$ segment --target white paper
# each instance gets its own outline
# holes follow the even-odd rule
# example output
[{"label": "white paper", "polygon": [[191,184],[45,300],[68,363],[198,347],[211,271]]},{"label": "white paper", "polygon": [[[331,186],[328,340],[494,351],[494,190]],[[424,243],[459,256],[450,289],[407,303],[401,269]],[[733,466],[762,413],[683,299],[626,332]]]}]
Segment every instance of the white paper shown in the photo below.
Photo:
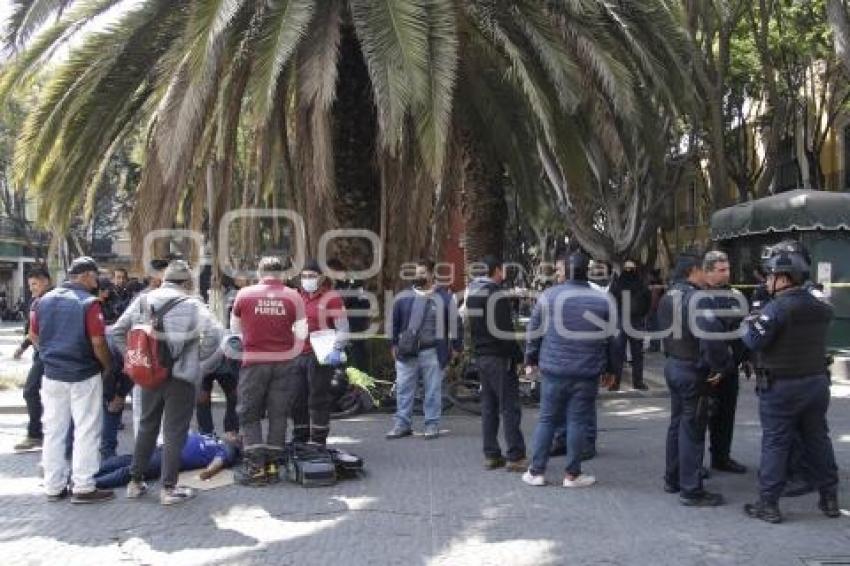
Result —
[{"label": "white paper", "polygon": [[310,344],[319,363],[325,365],[325,360],[329,354],[333,351],[336,340],[336,331],[331,329],[311,332],[309,336]]},{"label": "white paper", "polygon": [[825,297],[829,298],[831,295],[832,264],[829,262],[819,262],[817,265],[817,282],[823,286],[823,293]]}]

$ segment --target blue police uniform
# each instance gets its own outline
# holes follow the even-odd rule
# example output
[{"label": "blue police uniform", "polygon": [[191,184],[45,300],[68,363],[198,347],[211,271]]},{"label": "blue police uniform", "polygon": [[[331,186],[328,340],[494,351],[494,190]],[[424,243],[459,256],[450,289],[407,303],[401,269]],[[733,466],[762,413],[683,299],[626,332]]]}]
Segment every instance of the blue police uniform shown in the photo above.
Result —
[{"label": "blue police uniform", "polygon": [[829,381],[826,370],[826,334],[833,315],[832,307],[801,288],[794,288],[778,294],[760,314],[747,318],[743,340],[747,347],[756,352],[756,364],[762,377],[759,383],[759,410],[763,433],[759,485],[762,502],[776,505],[786,483],[789,459],[796,434],[799,434],[807,455],[812,481],[823,497],[836,497],[838,476],[826,418],[830,398]]},{"label": "blue police uniform", "polygon": [[[724,341],[697,337],[688,321],[693,319],[699,329],[708,333],[724,333],[721,320],[713,315],[710,309],[712,302],[709,296],[697,301],[695,294],[700,289],[686,280],[675,282],[661,300],[658,311],[661,328],[672,329],[673,333],[664,339],[666,359],[665,377],[671,396],[671,420],[667,436],[665,488],[668,492],[680,491],[683,504],[707,503],[708,497],[704,490],[701,472],[703,459],[708,408],[708,378],[723,371],[730,362],[729,349]],[[723,500],[716,496],[712,496],[716,505]],[[700,309],[701,313],[692,313],[692,309]]]}]

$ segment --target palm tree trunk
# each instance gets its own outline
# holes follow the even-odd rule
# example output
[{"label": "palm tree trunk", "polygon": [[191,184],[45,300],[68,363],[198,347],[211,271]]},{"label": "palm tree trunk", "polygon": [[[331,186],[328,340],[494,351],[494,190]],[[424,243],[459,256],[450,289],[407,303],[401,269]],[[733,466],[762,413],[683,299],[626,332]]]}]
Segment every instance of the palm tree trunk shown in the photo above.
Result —
[{"label": "palm tree trunk", "polygon": [[[336,194],[334,209],[341,228],[367,229],[376,233],[380,232],[381,181],[376,159],[377,118],[371,94],[371,85],[366,65],[352,26],[345,23],[341,28],[337,97],[332,110],[334,163]],[[353,264],[364,268],[371,264],[373,252],[367,242],[361,238],[335,240],[334,246],[336,254],[346,265]]]},{"label": "palm tree trunk", "polygon": [[467,131],[462,133],[465,154],[463,174],[462,206],[465,228],[464,253],[467,266],[472,262],[478,261],[487,254],[501,259],[504,250],[505,232],[508,216],[508,210],[505,196],[503,171],[499,163],[485,153],[475,141],[470,133]]}]

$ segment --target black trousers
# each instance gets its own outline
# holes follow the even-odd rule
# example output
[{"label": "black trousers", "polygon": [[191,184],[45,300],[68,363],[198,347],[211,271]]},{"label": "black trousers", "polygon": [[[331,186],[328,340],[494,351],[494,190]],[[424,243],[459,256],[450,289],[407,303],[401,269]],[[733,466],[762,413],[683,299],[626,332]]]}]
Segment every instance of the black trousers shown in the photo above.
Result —
[{"label": "black trousers", "polygon": [[236,410],[238,377],[230,373],[214,373],[204,377],[201,387],[201,394],[198,399],[196,409],[196,415],[199,432],[206,434],[213,434],[215,430],[212,415],[211,393],[213,388],[213,383],[217,381],[224,394],[226,405],[223,424],[225,432],[238,432],[239,428],[238,418]]},{"label": "black trousers", "polygon": [[300,380],[299,396],[296,400],[292,414],[294,424],[293,441],[298,442],[305,442],[309,441],[320,444],[325,444],[329,433],[332,398],[330,390],[330,386],[333,375],[333,367],[319,364],[314,354],[310,352],[299,355],[292,362]]},{"label": "black trousers", "polygon": [[668,484],[680,487],[684,497],[695,497],[703,491],[703,484],[701,474],[703,459],[708,408],[707,396],[703,395],[702,388],[706,375],[692,363],[668,358],[665,367],[665,378],[670,391],[671,411],[671,419],[667,435],[665,480]]},{"label": "black trousers", "polygon": [[513,359],[497,356],[476,356],[476,363],[481,384],[482,430],[484,455],[489,458],[500,458],[502,453],[498,439],[500,420],[506,447],[505,456],[509,461],[516,461],[526,457],[526,449],[521,427],[521,405],[519,397],[518,377],[514,371]]},{"label": "black trousers", "polygon": [[137,481],[142,481],[149,466],[150,460],[156,447],[157,438],[161,427],[163,431],[162,464],[162,486],[167,489],[176,486],[181,465],[181,453],[186,442],[191,419],[194,411],[196,394],[195,385],[182,379],[171,377],[165,383],[155,390],[141,389],[141,418],[131,468],[131,477]]},{"label": "black trousers", "polygon": [[710,452],[714,462],[723,462],[730,458],[739,388],[739,375],[737,369],[733,372],[725,373],[717,387],[713,392],[712,399],[713,409],[710,413],[709,420]]},{"label": "black trousers", "polygon": [[42,381],[42,377],[44,373],[44,367],[37,350],[34,350],[32,358],[32,364],[27,376],[23,389],[23,396],[27,408],[28,418],[27,436],[31,438],[37,438],[39,439],[43,437],[42,424],[43,405],[41,399],[40,393]]}]

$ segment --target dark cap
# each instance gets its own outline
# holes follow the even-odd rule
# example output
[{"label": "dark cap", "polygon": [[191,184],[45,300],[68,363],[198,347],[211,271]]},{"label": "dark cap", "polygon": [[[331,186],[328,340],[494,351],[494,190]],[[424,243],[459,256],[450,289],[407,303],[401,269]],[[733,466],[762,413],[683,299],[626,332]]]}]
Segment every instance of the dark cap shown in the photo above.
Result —
[{"label": "dark cap", "polygon": [[571,279],[583,280],[587,279],[590,262],[590,259],[588,255],[581,251],[577,251],[570,254],[567,259],[566,265],[567,271],[566,275]]},{"label": "dark cap", "polygon": [[317,260],[310,257],[305,263],[301,271],[313,271],[321,275],[322,271]]},{"label": "dark cap", "polygon": [[98,266],[94,259],[88,256],[82,256],[73,260],[69,268],[68,273],[70,275],[78,275],[89,272],[98,272]]},{"label": "dark cap", "polygon": [[107,290],[111,290],[115,288],[115,286],[109,278],[101,275],[98,279],[98,290],[102,291]]}]

